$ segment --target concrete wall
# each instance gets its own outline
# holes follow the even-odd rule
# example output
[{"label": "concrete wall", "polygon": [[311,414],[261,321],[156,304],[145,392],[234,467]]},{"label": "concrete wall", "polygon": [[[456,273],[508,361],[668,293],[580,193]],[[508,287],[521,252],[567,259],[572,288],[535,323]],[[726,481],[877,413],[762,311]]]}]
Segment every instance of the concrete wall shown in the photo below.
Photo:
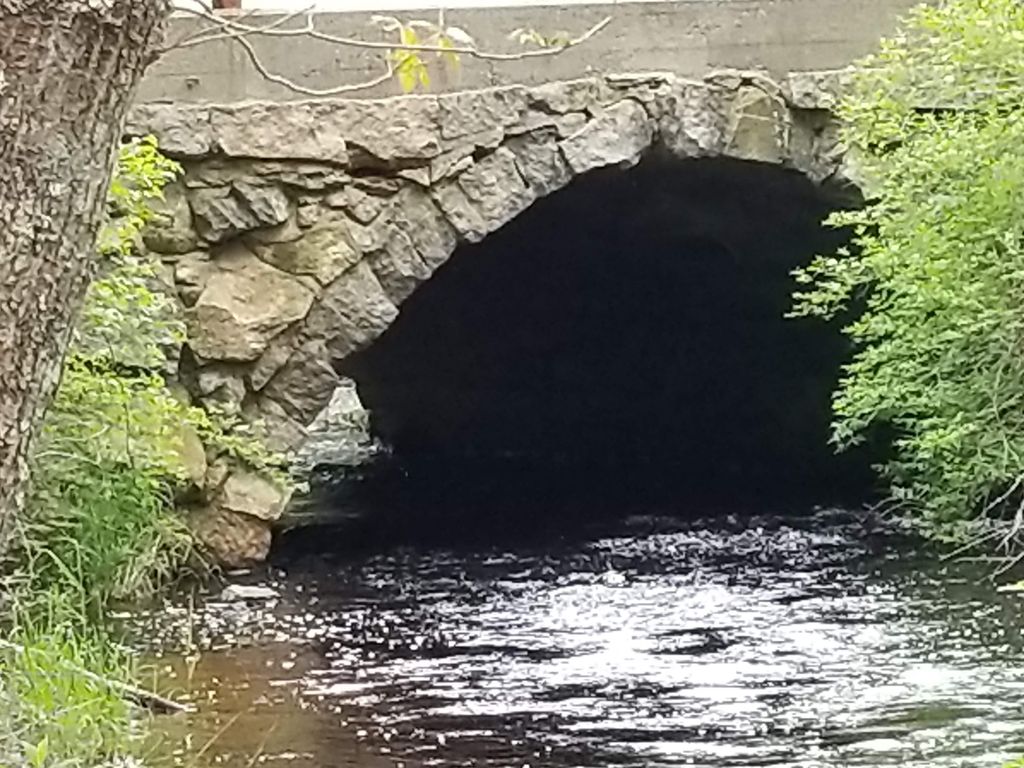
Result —
[{"label": "concrete wall", "polygon": [[[915,3],[910,0],[677,0],[673,2],[656,2],[460,9],[448,11],[448,22],[470,30],[482,48],[509,51],[517,47],[506,38],[511,30],[525,26],[549,34],[564,30],[576,36],[607,16],[614,17],[608,28],[584,45],[551,58],[496,62],[466,60],[455,77],[435,76],[431,91],[443,91],[513,83],[533,84],[574,78],[589,73],[660,71],[699,76],[718,68],[764,68],[780,76],[788,72],[840,68],[873,49],[879,38],[893,30],[896,17]],[[237,43],[221,40],[171,52],[152,67],[141,88],[139,101],[232,101],[250,99],[307,99],[260,76]],[[383,70],[381,54],[306,39],[265,37],[253,39],[267,68],[307,87],[322,89],[369,79]],[[379,39],[379,34],[370,24],[370,13],[317,13],[316,27],[332,34]],[[201,21],[183,17],[175,20],[170,39],[177,39]],[[396,82],[352,95],[377,96],[398,93]],[[404,12],[403,18],[435,18],[436,11]],[[275,16],[251,16],[247,23],[263,23]]]}]

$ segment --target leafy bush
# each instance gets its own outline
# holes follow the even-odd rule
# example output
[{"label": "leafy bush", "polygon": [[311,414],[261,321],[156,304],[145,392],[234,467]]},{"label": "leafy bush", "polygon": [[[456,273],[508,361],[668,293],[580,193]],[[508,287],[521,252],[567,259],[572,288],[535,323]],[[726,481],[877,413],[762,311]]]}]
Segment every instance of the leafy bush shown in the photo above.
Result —
[{"label": "leafy bush", "polygon": [[869,430],[882,425],[894,432],[894,457],[884,468],[895,499],[938,535],[960,532],[963,522],[983,512],[1019,513],[1024,503],[1024,310],[1024,6],[1018,0],[954,0],[912,11],[898,36],[884,43],[879,53],[859,63],[839,107],[844,141],[868,199],[862,209],[834,214],[829,223],[852,231],[852,248],[818,259],[799,272],[795,314],[828,318],[856,316],[844,329],[857,348],[834,397],[834,440],[841,449],[861,441]]},{"label": "leafy bush", "polygon": [[147,593],[175,572],[191,551],[190,537],[170,504],[174,481],[182,477],[182,426],[202,422],[203,414],[172,395],[160,371],[166,364],[168,348],[180,343],[185,335],[172,300],[156,288],[156,265],[133,249],[140,229],[152,215],[150,204],[177,172],[177,165],[158,154],[153,140],[132,142],[122,149],[110,196],[111,217],[101,233],[101,273],[90,287],[64,367],[62,380],[42,428],[34,459],[32,495],[20,527],[18,555],[36,585],[26,591],[80,580],[96,619],[110,600]]}]

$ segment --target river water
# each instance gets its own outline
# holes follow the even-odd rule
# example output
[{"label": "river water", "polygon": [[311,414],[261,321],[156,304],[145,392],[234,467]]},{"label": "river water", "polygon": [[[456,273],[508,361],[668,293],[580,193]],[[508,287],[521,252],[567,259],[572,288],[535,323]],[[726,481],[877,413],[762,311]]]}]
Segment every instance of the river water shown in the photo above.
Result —
[{"label": "river water", "polygon": [[[313,538],[320,545],[283,552],[271,569],[236,579],[273,588],[279,596],[269,601],[223,602],[211,597],[188,611],[181,600],[137,619],[137,638],[155,658],[162,687],[199,708],[195,714],[157,719],[156,764],[338,768],[345,766],[644,767],[666,766],[826,768],[845,766],[924,768],[1000,766],[1011,755],[1024,753],[1024,679],[1021,598],[997,594],[978,568],[945,565],[912,542],[877,530],[852,514],[822,512],[794,517],[731,515],[685,521],[646,515],[531,536],[511,523],[461,543],[458,529],[345,548],[329,530]],[[202,649],[186,660],[181,647]]]}]

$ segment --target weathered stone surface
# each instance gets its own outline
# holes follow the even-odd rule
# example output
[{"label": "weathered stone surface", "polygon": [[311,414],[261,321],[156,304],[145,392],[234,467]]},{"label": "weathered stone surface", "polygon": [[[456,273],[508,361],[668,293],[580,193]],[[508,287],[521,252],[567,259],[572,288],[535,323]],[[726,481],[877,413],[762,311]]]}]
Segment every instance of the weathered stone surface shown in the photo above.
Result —
[{"label": "weathered stone surface", "polygon": [[303,236],[303,231],[297,222],[297,216],[294,214],[289,216],[285,222],[276,226],[267,227],[255,230],[246,235],[246,243],[255,250],[257,246],[293,242]]},{"label": "weathered stone surface", "polygon": [[264,561],[269,554],[272,537],[270,523],[255,517],[212,506],[194,509],[186,518],[198,542],[208,555],[219,565],[230,568],[241,568]]},{"label": "weathered stone surface", "polygon": [[287,196],[277,185],[271,185],[255,184],[245,180],[241,180],[233,183],[232,187],[234,192],[253,215],[259,226],[272,227],[285,223],[289,217],[290,211],[290,204]]},{"label": "weathered stone surface", "polygon": [[305,162],[257,161],[252,163],[252,173],[260,177],[264,182],[274,181],[293,188],[310,191],[322,191],[345,185],[352,179],[344,170],[331,164]]},{"label": "weathered stone surface", "polygon": [[126,130],[128,136],[141,137],[152,134],[158,137],[161,151],[174,157],[198,157],[206,155],[213,149],[213,144],[210,113],[209,108],[199,105],[161,104],[147,104],[134,107],[129,114]]},{"label": "weathered stone surface", "polygon": [[290,416],[279,403],[269,398],[257,397],[248,400],[243,410],[243,415],[254,428],[254,434],[262,440],[269,450],[285,454],[295,450],[305,442],[307,434],[304,426]]},{"label": "weathered stone surface", "polygon": [[397,318],[398,310],[383,289],[370,267],[364,262],[360,262],[326,288],[320,300],[310,312],[305,324],[305,335],[310,339],[323,341],[334,359],[338,359],[364,346],[379,336]]},{"label": "weathered stone surface", "polygon": [[220,490],[230,471],[230,464],[226,456],[221,456],[216,458],[212,461],[208,462],[206,476],[203,482],[203,490],[207,501],[215,497]]},{"label": "weathered stone surface", "polygon": [[428,193],[418,189],[409,187],[402,190],[392,201],[391,205],[384,218],[398,230],[406,235],[423,262],[431,272],[447,260],[457,245],[457,234]]},{"label": "weathered stone surface", "polygon": [[237,235],[262,227],[274,227],[286,223],[290,214],[290,202],[282,190],[275,185],[259,185],[242,179],[234,182],[231,186],[196,189],[192,191],[190,201],[199,234],[209,243],[219,243]]},{"label": "weathered stone surface", "polygon": [[256,361],[249,366],[248,381],[250,389],[255,392],[260,391],[270,379],[287,361],[295,349],[302,343],[303,333],[302,329],[296,325],[289,328],[275,337]]},{"label": "weathered stone surface", "polygon": [[576,133],[583,128],[589,118],[585,112],[570,112],[563,114],[555,114],[539,111],[531,111],[521,124],[508,132],[508,136],[516,136],[546,129],[553,129],[560,138],[566,138]]},{"label": "weathered stone surface", "polygon": [[353,218],[360,223],[367,224],[373,221],[380,213],[384,206],[381,198],[372,195],[354,186],[350,186],[342,191],[333,193],[325,198],[325,202],[328,206],[346,209]]},{"label": "weathered stone surface", "polygon": [[831,119],[828,113],[817,110],[802,110],[793,114],[789,134],[788,159],[794,167],[809,177],[812,181],[819,183],[831,178],[844,177],[836,180],[848,181],[843,166],[845,155],[839,133],[839,125]]},{"label": "weathered stone surface", "polygon": [[288,414],[302,424],[309,424],[326,405],[340,380],[330,363],[330,356],[323,342],[318,341],[305,344],[296,351],[280,370],[272,377],[263,390],[263,394],[280,404]]},{"label": "weathered stone surface", "polygon": [[337,124],[324,120],[325,107],[314,102],[269,103],[220,106],[209,109],[213,144],[228,156],[246,158],[317,160],[344,165],[349,160],[344,133]]},{"label": "weathered stone surface", "polygon": [[428,159],[441,151],[437,96],[416,96],[403,99],[357,100],[325,100],[212,107],[210,113],[214,145],[229,156],[245,158],[315,160],[344,165],[364,166],[405,160]]},{"label": "weathered stone surface", "polygon": [[209,360],[238,361],[254,360],[263,352],[271,338],[291,324],[305,316],[313,302],[313,292],[301,281],[266,264],[241,247],[236,247],[232,254],[219,257],[219,268],[209,276],[204,290],[188,313],[190,347],[202,358]]},{"label": "weathered stone surface", "polygon": [[310,203],[302,203],[297,206],[296,215],[296,222],[300,228],[307,228],[313,226],[319,218],[321,213],[320,203],[312,202]]},{"label": "weathered stone surface", "polygon": [[610,92],[606,82],[599,78],[583,78],[575,80],[551,83],[531,88],[529,92],[529,104],[542,112],[560,114],[572,112],[582,112],[591,110],[608,100]]},{"label": "weathered stone surface", "polygon": [[237,195],[233,194],[231,186],[219,188],[194,190],[190,199],[196,222],[196,227],[199,233],[207,242],[218,243],[239,234],[258,227],[260,222]]},{"label": "weathered stone surface", "polygon": [[449,140],[472,136],[483,131],[498,132],[497,141],[500,142],[502,130],[520,123],[528,109],[528,90],[521,86],[507,86],[490,89],[446,94],[439,97],[439,115],[440,135],[442,139]]},{"label": "weathered stone surface", "polygon": [[194,305],[205,286],[209,277],[216,269],[212,262],[208,253],[204,251],[195,251],[179,256],[176,260],[174,266],[174,281],[179,296],[186,307]]},{"label": "weathered stone surface", "polygon": [[444,153],[431,161],[429,172],[430,183],[435,184],[449,177],[458,175],[473,165],[473,159],[474,147],[470,145],[462,145]]},{"label": "weathered stone surface", "polygon": [[510,139],[507,145],[514,155],[518,171],[536,198],[540,198],[563,187],[572,179],[572,173],[563,155],[555,137],[540,133],[526,135]]},{"label": "weathered stone surface", "polygon": [[598,114],[579,131],[561,142],[560,146],[569,165],[575,173],[582,173],[597,168],[620,163],[632,163],[637,161],[642,153],[650,146],[654,136],[654,130],[647,113],[641,105],[629,98],[607,108]]},{"label": "weathered stone surface", "polygon": [[789,116],[780,96],[767,94],[764,89],[753,86],[742,86],[732,102],[725,153],[739,159],[779,164],[786,156],[785,140]]},{"label": "weathered stone surface", "polygon": [[202,485],[206,477],[208,464],[205,448],[193,425],[184,422],[180,426],[180,443],[179,454],[189,482],[192,486],[198,487]]},{"label": "weathered stone surface", "polygon": [[428,160],[442,151],[439,118],[438,98],[434,96],[413,96],[402,99],[358,100],[342,100],[324,103],[320,119],[346,137],[354,166],[373,167],[382,163],[388,166],[401,161]]},{"label": "weathered stone surface", "polygon": [[205,404],[215,406],[225,413],[231,415],[236,415],[241,411],[241,407],[246,394],[246,388],[242,372],[237,365],[214,364],[201,368],[196,374],[196,379],[199,397]]},{"label": "weathered stone surface", "polygon": [[535,197],[520,175],[516,165],[515,156],[509,149],[503,147],[479,161],[455,179],[451,179],[439,185],[433,191],[434,198],[459,235],[471,242],[478,241],[510,220],[532,203]]},{"label": "weathered stone surface", "polygon": [[317,193],[344,186],[352,180],[345,169],[331,164],[297,160],[255,160],[250,158],[213,156],[183,162],[184,172],[183,182],[187,188],[223,187],[241,179],[246,179],[255,184],[283,186],[299,194],[312,192]]},{"label": "weathered stone surface", "polygon": [[685,83],[666,88],[655,98],[660,139],[663,146],[678,157],[696,157],[720,153],[724,144],[727,120],[723,92],[715,87]]},{"label": "weathered stone surface", "polygon": [[279,243],[260,251],[261,258],[278,268],[292,274],[313,276],[320,284],[327,285],[360,260],[363,254],[350,242],[350,220],[338,211],[331,214],[323,216],[298,239],[290,242]]},{"label": "weathered stone surface", "polygon": [[353,186],[366,192],[369,194],[381,197],[386,197],[395,194],[401,186],[401,183],[394,179],[382,176],[367,176],[363,175],[354,177],[352,181]]},{"label": "weathered stone surface", "polygon": [[178,184],[171,184],[164,188],[164,199],[150,202],[151,209],[154,215],[143,231],[143,241],[148,249],[160,254],[175,255],[187,253],[196,249],[198,244],[198,237],[192,225],[192,214],[183,187]]},{"label": "weathered stone surface", "polygon": [[830,110],[835,107],[840,96],[849,84],[852,74],[850,69],[789,73],[786,83],[789,101],[792,106],[802,109],[813,109]]},{"label": "weathered stone surface", "polygon": [[273,522],[280,518],[291,495],[290,490],[284,488],[263,474],[239,467],[232,469],[220,489],[216,502],[220,509],[243,514],[268,522]]},{"label": "weathered stone surface", "polygon": [[394,228],[389,233],[389,238],[384,248],[373,252],[367,257],[367,262],[377,277],[385,293],[396,306],[410,296],[419,285],[430,277],[432,270],[422,259],[411,239],[405,232]]}]

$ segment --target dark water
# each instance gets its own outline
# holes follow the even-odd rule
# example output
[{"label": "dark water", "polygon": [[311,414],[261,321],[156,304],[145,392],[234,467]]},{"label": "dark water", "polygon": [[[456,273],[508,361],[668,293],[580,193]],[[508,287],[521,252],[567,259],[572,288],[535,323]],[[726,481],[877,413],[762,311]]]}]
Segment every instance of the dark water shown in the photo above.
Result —
[{"label": "dark water", "polygon": [[[180,605],[177,622],[139,631],[141,641],[171,649],[187,640],[204,649],[190,664],[172,652],[161,659],[163,687],[198,704],[196,715],[161,719],[155,762],[235,766],[551,766],[677,766],[825,768],[852,766],[923,768],[1000,766],[1011,755],[1024,753],[1024,669],[1020,638],[1020,598],[996,594],[979,571],[945,566],[905,541],[867,530],[849,515],[822,513],[812,517],[781,519],[747,517],[681,522],[647,516],[531,538],[513,527],[492,537],[516,544],[471,543],[452,548],[425,542],[375,547],[362,554],[328,554],[338,544],[323,534],[324,549],[287,556],[265,579],[255,573],[246,580],[277,588],[281,598],[267,603],[207,603],[196,608],[200,625],[189,639]],[[458,530],[439,533],[458,541]]]}]

